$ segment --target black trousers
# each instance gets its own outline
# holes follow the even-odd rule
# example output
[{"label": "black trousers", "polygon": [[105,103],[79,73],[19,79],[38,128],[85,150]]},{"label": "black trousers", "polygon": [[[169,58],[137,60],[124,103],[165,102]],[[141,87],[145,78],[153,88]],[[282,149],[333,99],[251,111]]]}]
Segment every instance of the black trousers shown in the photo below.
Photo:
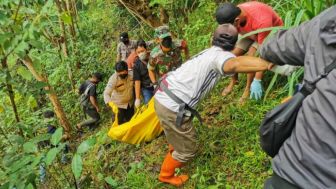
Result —
[{"label": "black trousers", "polygon": [[274,173],[274,175],[266,180],[264,185],[264,189],[298,189],[300,188],[290,183],[284,179]]},{"label": "black trousers", "polygon": [[93,129],[98,126],[100,120],[100,116],[98,112],[97,112],[95,108],[91,107],[83,107],[83,108],[85,115],[89,117],[88,119],[83,121],[80,123],[78,124],[81,126],[88,126],[92,129]]},{"label": "black trousers", "polygon": [[134,114],[134,107],[135,106],[131,107],[128,105],[127,109],[118,108],[118,124],[120,125],[124,123],[129,121],[132,117]]}]

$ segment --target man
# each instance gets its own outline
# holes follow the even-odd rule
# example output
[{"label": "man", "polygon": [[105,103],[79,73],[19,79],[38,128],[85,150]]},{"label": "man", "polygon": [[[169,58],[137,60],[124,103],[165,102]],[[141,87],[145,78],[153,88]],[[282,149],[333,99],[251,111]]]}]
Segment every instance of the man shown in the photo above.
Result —
[{"label": "man", "polygon": [[117,58],[116,60],[117,62],[122,61],[126,61],[128,57],[131,53],[135,49],[136,45],[137,42],[134,40],[130,40],[127,32],[124,32],[120,34],[120,42],[118,43],[117,50]]},{"label": "man", "polygon": [[[138,55],[144,51],[148,51],[146,50],[155,43],[152,41],[153,40],[145,42],[143,39],[141,39],[137,41],[137,44],[134,52],[131,53],[128,57],[126,62],[127,62],[128,67],[129,71],[133,70],[134,65],[136,61],[137,61],[139,57]],[[139,43],[141,44],[139,47]]]},{"label": "man", "polygon": [[118,124],[120,125],[124,123],[129,121],[132,117],[134,113],[134,109],[133,102],[134,104],[133,85],[133,77],[128,71],[127,62],[121,61],[116,63],[115,68],[115,73],[110,77],[107,85],[104,91],[104,102],[112,107],[112,103],[118,107]]},{"label": "man", "polygon": [[88,126],[92,129],[94,129],[98,124],[100,120],[99,109],[99,107],[97,101],[97,96],[96,87],[98,83],[102,81],[103,77],[101,73],[94,73],[90,79],[86,81],[82,84],[81,85],[79,89],[79,94],[81,94],[81,102],[80,102],[85,114],[89,116],[89,119],[78,124],[77,125],[77,129],[80,130],[84,126]]},{"label": "man", "polygon": [[[274,158],[272,164],[274,175],[265,184],[265,188],[270,189],[284,188],[289,189],[300,188],[311,189],[320,188],[318,189],[335,188],[336,184],[336,102],[336,89],[334,84],[336,83],[336,71],[335,69],[316,84],[316,88],[312,94],[306,97],[302,104],[297,116],[296,125],[291,135],[283,144],[278,153]],[[291,65],[304,66],[304,82],[310,82],[316,79],[320,74],[324,73],[324,69],[336,61],[336,6],[333,6],[310,21],[304,23],[297,27],[287,30],[280,31],[263,45],[261,49],[261,57],[271,61],[276,64],[282,65],[287,64]]]},{"label": "man", "polygon": [[[267,5],[260,2],[252,1],[250,2],[243,3],[236,6],[231,3],[225,3],[218,8],[216,12],[216,19],[219,24],[230,23],[235,25],[241,35],[264,28],[279,26],[284,25],[281,19],[278,15],[272,8]],[[250,56],[255,56],[256,52],[258,48],[263,42],[270,32],[271,31],[265,31],[267,32],[262,32],[243,39],[239,40],[233,52],[236,56],[240,56],[246,53]],[[261,83],[263,72],[258,72],[256,73],[249,73],[247,76],[247,81],[245,89],[243,94],[240,100],[241,103],[250,95],[250,99],[261,99],[263,92]],[[234,86],[238,80],[238,76],[236,73],[232,78],[232,79],[229,85],[223,90],[222,95],[225,96],[232,92]]]},{"label": "man", "polygon": [[145,42],[146,41],[139,41],[137,45],[137,49],[136,50],[138,57],[133,68],[133,73],[135,84],[135,96],[136,98],[135,103],[135,107],[139,107],[141,103],[140,99],[140,95],[142,94],[144,101],[145,105],[149,102],[152,97],[154,92],[154,88],[149,77],[147,66],[148,61],[149,59],[149,55],[147,51],[147,46]]},{"label": "man", "polygon": [[213,46],[200,53],[189,60],[178,69],[167,74],[160,83],[160,87],[158,91],[155,95],[155,110],[160,120],[160,124],[164,130],[167,140],[170,145],[170,149],[163,162],[159,178],[160,181],[177,186],[181,185],[188,179],[188,175],[174,176],[175,169],[181,167],[188,161],[195,156],[197,150],[196,143],[196,131],[192,124],[192,120],[193,116],[200,117],[194,109],[203,97],[205,97],[213,88],[223,75],[225,76],[240,72],[246,73],[266,70],[269,63],[257,57],[243,56],[237,58],[229,51],[233,50],[235,44],[237,40],[238,33],[235,27],[230,24],[219,25],[214,33],[212,42]]},{"label": "man", "polygon": [[182,58],[181,51],[184,51],[186,59],[190,58],[189,57],[189,51],[185,40],[173,40],[170,32],[169,31],[167,26],[162,26],[156,29],[156,35],[159,39],[159,45],[151,51],[150,58],[148,66],[149,74],[150,78],[153,83],[156,83],[159,78],[163,75],[181,66],[182,62]]}]

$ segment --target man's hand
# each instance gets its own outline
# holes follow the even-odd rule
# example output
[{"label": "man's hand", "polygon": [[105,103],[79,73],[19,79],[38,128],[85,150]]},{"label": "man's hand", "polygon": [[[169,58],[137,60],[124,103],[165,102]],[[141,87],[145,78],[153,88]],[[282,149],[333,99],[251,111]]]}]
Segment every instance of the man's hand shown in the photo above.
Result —
[{"label": "man's hand", "polygon": [[141,103],[140,99],[136,99],[135,102],[135,107],[138,108],[139,108]]},{"label": "man's hand", "polygon": [[261,83],[261,80],[254,79],[251,85],[250,94],[250,99],[254,99],[257,100],[261,99],[262,95],[263,95],[263,91]]},{"label": "man's hand", "polygon": [[270,63],[268,67],[268,70],[271,71],[275,65],[276,64]]},{"label": "man's hand", "polygon": [[100,110],[98,106],[96,107],[95,107],[97,112],[101,111]]}]

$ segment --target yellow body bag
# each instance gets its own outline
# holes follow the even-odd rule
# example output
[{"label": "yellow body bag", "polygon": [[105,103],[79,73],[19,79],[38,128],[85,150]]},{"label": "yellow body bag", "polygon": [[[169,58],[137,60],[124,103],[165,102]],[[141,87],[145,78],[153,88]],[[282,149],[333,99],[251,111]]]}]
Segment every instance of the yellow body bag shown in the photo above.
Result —
[{"label": "yellow body bag", "polygon": [[148,142],[152,140],[161,134],[163,130],[160,126],[159,120],[155,112],[154,105],[154,97],[149,102],[149,103],[138,110],[136,112],[130,121],[125,123],[121,125],[118,125],[118,117],[117,119],[118,108],[112,103],[109,104],[114,112],[116,116],[111,128],[108,133],[108,136],[115,140],[116,140],[131,144],[138,144],[144,142]]}]

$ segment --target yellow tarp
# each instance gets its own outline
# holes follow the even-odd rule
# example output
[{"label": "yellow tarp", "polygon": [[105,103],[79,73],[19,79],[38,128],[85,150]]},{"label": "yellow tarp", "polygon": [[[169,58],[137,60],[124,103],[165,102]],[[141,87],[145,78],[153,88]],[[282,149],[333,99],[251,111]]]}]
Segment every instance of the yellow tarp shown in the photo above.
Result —
[{"label": "yellow tarp", "polygon": [[132,144],[138,144],[142,142],[147,142],[152,140],[158,136],[163,131],[159,124],[159,120],[155,112],[154,105],[154,98],[152,98],[148,104],[137,111],[130,121],[121,125],[118,125],[117,114],[118,109],[115,105],[111,103],[110,105],[115,114],[115,120],[108,134],[112,139]]}]

